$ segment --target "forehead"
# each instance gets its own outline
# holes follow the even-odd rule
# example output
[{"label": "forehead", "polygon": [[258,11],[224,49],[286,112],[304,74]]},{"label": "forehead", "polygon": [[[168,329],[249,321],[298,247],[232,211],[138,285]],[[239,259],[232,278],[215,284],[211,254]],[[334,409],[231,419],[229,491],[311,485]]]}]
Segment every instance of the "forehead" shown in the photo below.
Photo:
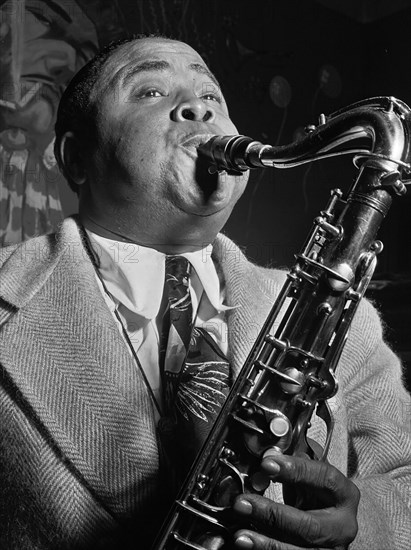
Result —
[{"label": "forehead", "polygon": [[204,63],[200,55],[192,47],[185,43],[173,40],[165,39],[150,38],[148,39],[141,39],[127,43],[116,51],[112,59],[115,60],[116,54],[124,60],[132,61],[133,60],[144,59],[147,57],[183,55],[185,57],[192,57],[201,62]]},{"label": "forehead", "polygon": [[112,87],[123,86],[129,76],[133,76],[139,72],[144,72],[152,70],[192,71],[195,74],[204,74],[217,85],[219,84],[199,54],[187,44],[176,41],[161,39],[141,39],[134,42],[128,43],[116,50],[104,67],[102,81],[107,83]]}]

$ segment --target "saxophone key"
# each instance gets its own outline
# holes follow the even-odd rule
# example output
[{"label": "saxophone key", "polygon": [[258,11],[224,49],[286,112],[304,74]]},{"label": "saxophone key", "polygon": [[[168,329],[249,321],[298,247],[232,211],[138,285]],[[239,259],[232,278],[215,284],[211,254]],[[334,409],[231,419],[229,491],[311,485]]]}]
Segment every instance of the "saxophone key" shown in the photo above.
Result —
[{"label": "saxophone key", "polygon": [[271,433],[275,436],[279,438],[283,437],[288,434],[291,429],[291,424],[287,417],[279,411],[275,415],[271,420],[269,426]]},{"label": "saxophone key", "polygon": [[303,387],[305,380],[304,374],[295,367],[290,367],[285,370],[280,385],[284,393],[293,395],[299,393]]},{"label": "saxophone key", "polygon": [[327,387],[327,383],[324,381],[312,375],[309,375],[307,379],[307,384],[310,386],[321,389],[325,389]]}]

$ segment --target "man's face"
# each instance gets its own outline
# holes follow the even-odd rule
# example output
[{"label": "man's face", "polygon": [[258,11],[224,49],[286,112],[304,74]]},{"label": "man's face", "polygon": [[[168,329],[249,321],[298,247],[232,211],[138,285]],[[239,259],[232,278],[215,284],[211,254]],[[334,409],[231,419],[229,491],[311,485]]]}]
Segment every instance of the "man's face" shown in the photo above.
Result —
[{"label": "man's face", "polygon": [[120,231],[124,236],[125,224],[138,224],[138,236],[142,244],[148,242],[143,233],[153,234],[153,225],[158,224],[173,231],[180,224],[181,228],[188,227],[190,222],[214,224],[216,233],[223,226],[236,202],[243,192],[248,176],[234,176],[211,174],[207,170],[208,164],[198,156],[197,147],[214,135],[230,135],[238,133],[228,114],[228,110],[217,83],[199,55],[190,47],[183,43],[159,39],[147,39],[128,44],[120,48],[106,64],[93,99],[97,109],[96,124],[96,142],[87,171],[87,200],[83,202],[83,213],[107,228]]}]

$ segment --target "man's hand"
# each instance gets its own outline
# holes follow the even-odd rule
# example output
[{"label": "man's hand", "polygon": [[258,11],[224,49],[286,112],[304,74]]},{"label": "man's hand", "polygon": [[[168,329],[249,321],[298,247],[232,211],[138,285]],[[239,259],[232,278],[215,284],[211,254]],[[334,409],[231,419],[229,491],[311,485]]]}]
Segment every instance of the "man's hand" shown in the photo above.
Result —
[{"label": "man's hand", "polygon": [[235,544],[237,548],[260,550],[299,550],[309,548],[319,548],[328,549],[345,548],[355,537],[358,529],[356,516],[360,495],[358,488],[339,471],[331,465],[304,457],[286,456],[280,454],[263,459],[262,468],[269,476],[271,480],[285,484],[285,502],[288,503],[287,495],[296,494],[300,496],[299,508],[274,502],[260,495],[248,494],[239,496],[235,501],[234,510],[253,525],[257,532],[243,529],[235,533]]}]

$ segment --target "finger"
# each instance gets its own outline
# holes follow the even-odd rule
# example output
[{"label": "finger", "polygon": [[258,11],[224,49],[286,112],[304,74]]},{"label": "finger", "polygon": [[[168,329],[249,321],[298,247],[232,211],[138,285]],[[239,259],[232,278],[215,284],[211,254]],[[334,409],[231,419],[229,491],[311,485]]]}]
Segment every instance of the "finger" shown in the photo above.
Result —
[{"label": "finger", "polygon": [[[308,550],[307,547],[296,546],[292,544],[271,539],[261,534],[244,530],[240,530],[234,536],[235,547],[244,550]],[[342,545],[334,548],[334,550],[347,550],[348,546]],[[317,547],[316,550],[320,550],[322,549]]]},{"label": "finger", "polygon": [[316,546],[328,539],[332,533],[333,529],[328,530],[329,524],[332,523],[332,517],[326,514],[327,522],[321,522],[323,518],[287,505],[277,503],[259,495],[246,494],[247,496],[242,496],[237,498],[234,504],[234,510],[241,515],[267,535],[273,536],[277,539],[311,547]]},{"label": "finger", "polygon": [[234,534],[235,547],[244,550],[302,550],[302,547],[268,538],[264,535],[250,531],[242,530]]},{"label": "finger", "polygon": [[273,480],[285,483],[300,484],[307,487],[325,490],[333,495],[336,503],[344,503],[348,500],[359,501],[359,492],[355,485],[350,481],[336,468],[326,463],[320,461],[316,461],[302,457],[277,454],[262,459],[261,467],[270,477]]}]

